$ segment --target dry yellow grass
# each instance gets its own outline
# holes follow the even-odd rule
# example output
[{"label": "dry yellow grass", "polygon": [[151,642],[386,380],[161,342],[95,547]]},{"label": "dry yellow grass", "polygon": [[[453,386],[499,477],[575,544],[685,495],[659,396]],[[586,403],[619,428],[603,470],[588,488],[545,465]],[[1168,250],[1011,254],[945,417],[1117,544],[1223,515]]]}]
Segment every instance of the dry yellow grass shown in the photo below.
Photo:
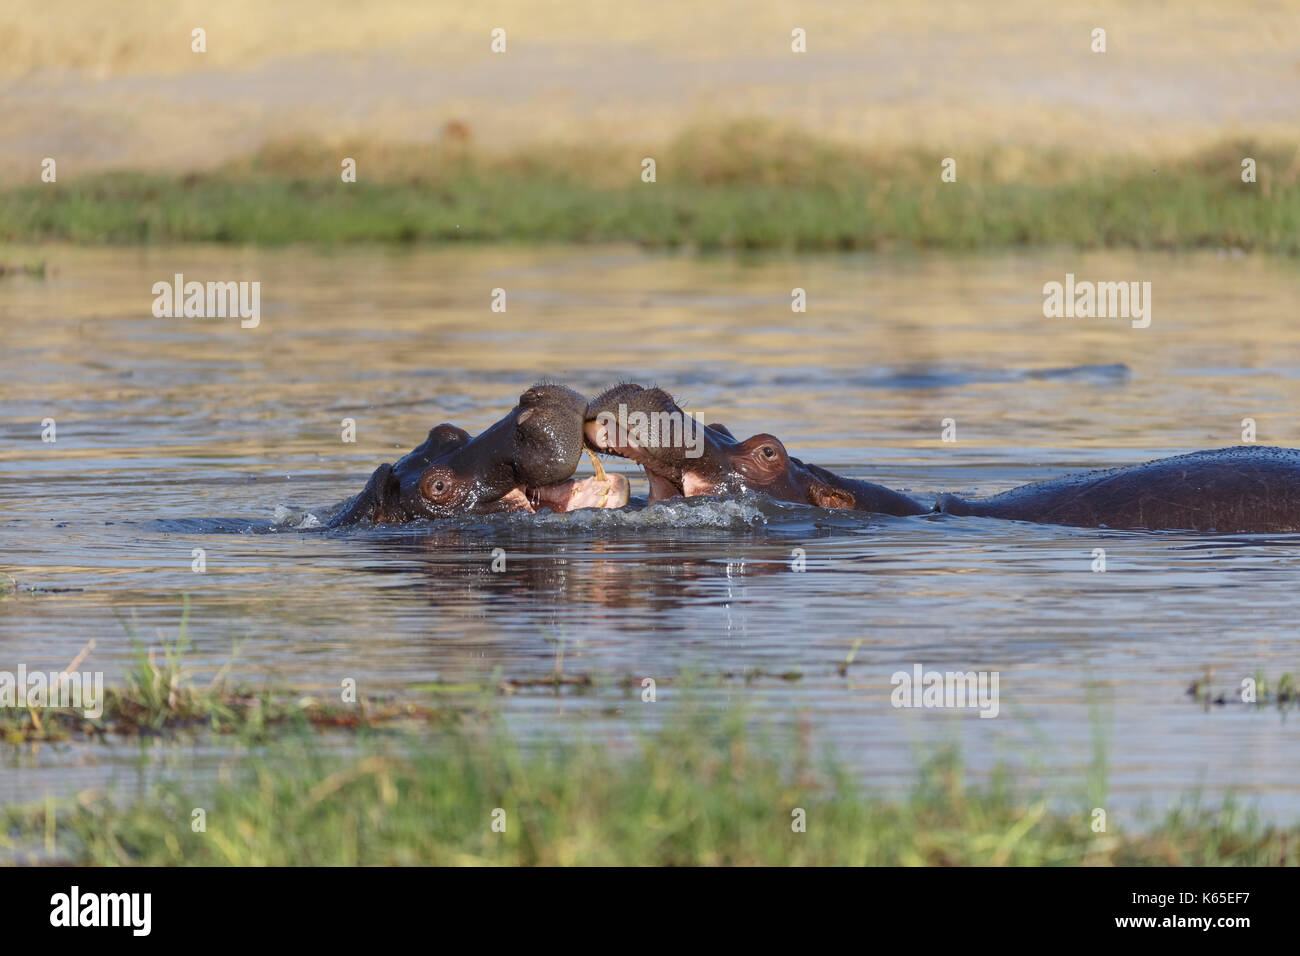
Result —
[{"label": "dry yellow grass", "polygon": [[[96,75],[154,75],[219,67],[242,68],[303,54],[400,50],[412,57],[433,56],[440,60],[473,56],[493,26],[505,27],[519,44],[544,43],[591,49],[638,46],[704,59],[725,59],[746,50],[786,53],[791,27],[808,29],[811,50],[852,50],[882,35],[923,41],[937,33],[959,34],[995,53],[1050,55],[1049,33],[1106,27],[1120,46],[1138,47],[1161,57],[1196,58],[1270,52],[1296,55],[1300,5],[1276,0],[1249,0],[1228,5],[1212,0],[1131,3],[1120,0],[1053,3],[1025,0],[956,4],[942,0],[865,4],[855,0],[828,0],[809,6],[729,0],[705,4],[689,0],[655,0],[613,4],[603,0],[482,0],[470,6],[451,2],[413,3],[408,0],[203,0],[134,0],[123,5],[87,0],[10,0],[0,12],[0,72],[15,76],[53,67],[86,70]],[[205,27],[211,40],[206,62],[190,55],[188,37],[194,26]]]},{"label": "dry yellow grass", "polygon": [[[1300,2],[1053,2],[1026,0],[965,4],[926,0],[897,4],[831,0],[810,6],[768,2],[671,0],[614,4],[601,0],[489,0],[471,5],[383,0],[140,0],[118,5],[89,0],[11,0],[0,9],[0,175],[30,176],[43,155],[67,160],[69,172],[114,166],[160,169],[211,168],[287,134],[334,142],[352,139],[429,143],[450,120],[465,123],[477,145],[509,147],[544,143],[617,144],[646,149],[668,142],[686,128],[758,116],[831,139],[887,150],[911,145],[957,155],[973,146],[1157,155],[1182,153],[1229,136],[1293,140],[1300,92]],[[505,27],[510,48],[504,57],[489,52],[489,32]],[[808,53],[792,54],[789,34],[796,25],[808,33]],[[1088,49],[1094,26],[1108,30],[1106,54]],[[207,53],[190,52],[190,30],[207,30]]]}]

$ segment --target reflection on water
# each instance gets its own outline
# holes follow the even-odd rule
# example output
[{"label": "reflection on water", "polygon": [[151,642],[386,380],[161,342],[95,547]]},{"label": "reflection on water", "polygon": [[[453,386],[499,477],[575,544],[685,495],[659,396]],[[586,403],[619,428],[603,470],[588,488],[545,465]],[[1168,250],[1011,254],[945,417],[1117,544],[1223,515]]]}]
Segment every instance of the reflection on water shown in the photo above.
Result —
[{"label": "reflection on water", "polygon": [[[778,718],[806,712],[818,734],[876,787],[905,787],[918,753],[955,740],[977,773],[1002,760],[1061,787],[1084,777],[1099,733],[1107,738],[1115,805],[1159,804],[1190,789],[1251,791],[1268,811],[1300,814],[1299,743],[1277,712],[1198,708],[1183,692],[1209,666],[1223,689],[1260,670],[1273,677],[1300,665],[1292,622],[1297,539],[1113,533],[951,517],[870,518],[749,500],[683,502],[620,513],[496,517],[394,529],[302,531],[445,419],[475,431],[497,419],[532,381],[549,376],[591,394],[619,378],[658,383],[739,435],[773,431],[800,457],[927,498],[940,492],[989,493],[1062,472],[1241,442],[1242,418],[1254,418],[1261,442],[1296,445],[1293,410],[1300,405],[1300,332],[1290,320],[1300,285],[1289,263],[1253,257],[1040,254],[1032,257],[684,258],[619,249],[471,249],[434,252],[177,250],[48,251],[53,277],[0,279],[0,555],[23,590],[0,601],[0,669],[63,667],[94,636],[93,664],[115,679],[130,656],[128,632],[173,634],[188,593],[196,670],[224,664],[239,640],[238,672],[325,690],[352,676],[366,693],[547,675],[557,664],[598,679],[586,695],[515,694],[501,703],[521,734],[549,728],[623,728],[658,719],[681,699],[674,676],[799,671],[801,679],[730,680],[701,692]],[[0,802],[131,776],[135,751],[50,749],[5,755]],[[1123,320],[1044,320],[1041,287],[1066,273],[1153,282],[1153,326],[1135,331]],[[1000,671],[1000,718],[891,708],[889,676],[913,667]],[[151,286],[179,272],[196,279],[262,281],[262,324],[153,318]],[[655,705],[611,682],[646,675],[662,682]],[[807,290],[809,313],[791,313],[791,289]],[[57,420],[57,443],[40,442],[42,419]],[[341,442],[341,419],[356,419],[357,443]],[[191,572],[193,548],[205,549],[207,573]],[[506,289],[507,312],[490,311],[494,288]],[[1106,573],[1093,572],[1094,548],[1106,549]],[[949,417],[959,440],[939,441]],[[507,570],[490,569],[499,547]],[[836,668],[861,643],[846,673]]]}]

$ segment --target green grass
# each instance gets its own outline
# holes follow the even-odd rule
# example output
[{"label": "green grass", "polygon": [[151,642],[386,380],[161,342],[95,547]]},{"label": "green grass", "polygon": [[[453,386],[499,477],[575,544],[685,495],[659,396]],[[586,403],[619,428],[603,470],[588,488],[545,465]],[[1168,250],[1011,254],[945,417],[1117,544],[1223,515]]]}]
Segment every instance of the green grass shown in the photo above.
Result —
[{"label": "green grass", "polygon": [[[98,795],[7,811],[0,841],[13,861],[67,860],[88,864],[200,865],[399,864],[653,864],[1204,865],[1285,863],[1300,827],[1273,829],[1228,804],[1216,810],[1174,811],[1141,831],[1111,825],[1108,833],[1093,833],[1083,799],[1077,813],[1050,808],[1045,796],[1018,794],[1002,774],[983,786],[964,785],[958,763],[947,757],[925,766],[911,795],[891,800],[865,794],[829,760],[813,765],[800,751],[755,737],[735,714],[704,711],[648,734],[623,753],[600,742],[542,744],[523,750],[500,726],[443,729],[433,738],[360,737],[354,756],[326,753],[317,737],[290,736],[240,757],[220,779],[155,784],[126,803]],[[791,814],[798,807],[806,813],[806,832],[793,832]],[[206,830],[194,832],[194,808],[204,809]],[[504,811],[504,833],[493,829],[494,811]]]},{"label": "green grass", "polygon": [[1231,683],[1216,690],[1214,669],[1209,667],[1204,675],[1193,680],[1187,690],[1187,694],[1206,707],[1212,704],[1219,706],[1234,704],[1260,709],[1271,707],[1284,712],[1300,706],[1300,689],[1297,685],[1296,676],[1289,672],[1284,672],[1279,676],[1275,685],[1271,684],[1268,675],[1262,671],[1257,671],[1254,675],[1253,699],[1245,699],[1242,682]]},{"label": "green grass", "polygon": [[[940,156],[921,153],[875,154],[750,123],[688,133],[658,153],[658,182],[640,181],[641,151],[540,149],[503,156],[480,154],[458,145],[391,147],[284,143],[216,172],[178,176],[132,172],[110,173],[0,191],[0,241],[18,243],[62,240],[85,243],[231,242],[255,244],[478,241],[634,242],[653,247],[685,246],[703,249],[874,249],[898,245],[964,250],[1040,245],[1176,249],[1234,247],[1293,255],[1300,251],[1300,153],[1251,142],[1224,143],[1178,159],[1079,161],[1059,152],[958,155],[958,182],[940,182]],[[359,182],[344,184],[338,176],[340,155],[358,159]],[[1243,156],[1258,160],[1258,183],[1239,181]]]},{"label": "green grass", "polygon": [[[279,731],[380,729],[393,727],[436,724],[458,719],[475,709],[464,701],[431,707],[407,701],[363,699],[355,703],[326,700],[265,685],[252,687],[230,681],[234,657],[205,684],[194,685],[184,659],[190,645],[188,630],[189,602],[187,596],[175,639],[161,639],[158,647],[147,647],[128,624],[127,628],[136,659],[126,674],[124,686],[103,688],[102,714],[87,717],[84,708],[0,708],[0,742],[14,746],[127,737],[164,737],[171,739],[199,732],[233,735],[248,743],[263,742]],[[75,672],[80,657],[67,668]]]},{"label": "green grass", "polygon": [[[704,706],[684,687],[662,725],[631,736],[596,720],[579,741],[546,734],[523,747],[507,727],[485,684],[464,691],[435,684],[435,703],[325,703],[309,697],[232,686],[228,666],[198,686],[184,663],[188,641],[185,614],[176,636],[151,650],[136,641],[137,659],[123,686],[107,691],[104,717],[92,721],[69,709],[3,714],[0,735],[6,747],[97,747],[110,733],[140,738],[143,764],[182,769],[205,738],[220,755],[220,769],[156,778],[128,794],[93,792],[0,810],[0,863],[71,862],[98,865],[506,864],[1091,865],[1258,865],[1292,863],[1300,825],[1268,826],[1230,800],[1210,810],[1191,800],[1160,818],[1137,819],[1111,810],[1105,833],[1092,830],[1093,808],[1107,806],[1105,735],[1098,735],[1093,765],[1075,792],[1017,789],[1005,768],[978,786],[967,783],[955,753],[941,754],[922,766],[911,794],[897,798],[864,791],[847,767],[819,747],[801,723],[795,734],[773,735],[738,711]],[[792,829],[795,810],[803,810],[804,832]],[[517,682],[498,691],[513,694],[529,684]],[[195,829],[195,809],[202,809],[204,827]]]}]

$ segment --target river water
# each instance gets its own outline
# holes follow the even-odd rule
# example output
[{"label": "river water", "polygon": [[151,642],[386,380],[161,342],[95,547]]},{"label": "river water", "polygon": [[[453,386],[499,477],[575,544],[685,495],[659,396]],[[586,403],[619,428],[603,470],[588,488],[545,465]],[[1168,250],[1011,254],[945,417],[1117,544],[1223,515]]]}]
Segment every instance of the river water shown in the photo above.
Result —
[{"label": "river water", "polygon": [[[548,377],[592,395],[618,379],[658,384],[740,437],[772,431],[800,458],[928,498],[942,491],[984,494],[1069,471],[1242,442],[1242,419],[1253,418],[1260,443],[1297,445],[1300,280],[1292,262],[1226,253],[698,257],[616,248],[474,247],[434,250],[10,249],[6,260],[47,259],[48,276],[0,278],[0,568],[18,584],[0,599],[0,670],[63,668],[93,637],[96,644],[83,666],[120,680],[134,633],[147,642],[175,635],[188,594],[191,666],[200,677],[232,659],[235,677],[330,694],[351,677],[365,694],[429,695],[425,685],[525,681],[562,670],[597,682],[584,693],[524,690],[498,700],[516,730],[616,738],[701,695],[834,750],[872,788],[905,789],[928,754],[955,744],[975,777],[1003,762],[1024,782],[1065,794],[1080,789],[1099,748],[1105,752],[1111,808],[1159,807],[1191,792],[1244,794],[1270,816],[1300,815],[1300,733],[1277,708],[1199,705],[1185,691],[1208,667],[1231,702],[1241,679],[1261,671],[1273,680],[1300,665],[1294,621],[1298,538],[1104,532],[955,517],[883,518],[745,501],[693,500],[627,512],[507,517],[334,533],[312,527],[384,461],[394,461],[442,420],[476,431],[500,417],[531,382]],[[133,780],[141,754],[133,746],[10,747],[0,761],[0,803]],[[1152,325],[1137,330],[1125,319],[1044,319],[1042,286],[1069,274],[1087,280],[1152,282]],[[195,280],[261,282],[261,320],[154,318],[152,285],[178,273]],[[891,706],[892,674],[922,668],[998,673],[999,714]],[[193,761],[220,758],[220,743],[203,743]],[[792,289],[806,290],[807,313],[791,312]],[[640,680],[657,681],[657,701],[642,702]],[[57,441],[42,441],[42,420],[55,419]],[[344,418],[356,421],[356,442],[341,441]],[[506,311],[492,312],[493,289],[505,289]],[[507,570],[490,570],[499,547]]]}]

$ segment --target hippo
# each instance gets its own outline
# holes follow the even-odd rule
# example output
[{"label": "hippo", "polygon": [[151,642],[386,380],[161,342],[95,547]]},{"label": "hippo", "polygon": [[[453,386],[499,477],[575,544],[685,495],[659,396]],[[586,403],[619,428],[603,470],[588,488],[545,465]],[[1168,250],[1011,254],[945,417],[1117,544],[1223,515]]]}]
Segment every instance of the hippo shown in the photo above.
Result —
[{"label": "hippo", "polygon": [[361,493],[349,500],[330,522],[331,529],[358,523],[395,524],[419,519],[546,509],[560,513],[586,507],[620,507],[628,501],[628,482],[622,475],[607,475],[594,454],[590,455],[597,472],[592,479],[572,479],[584,450],[584,427],[587,399],[564,386],[543,383],[526,390],[506,416],[473,438],[465,430],[445,422],[431,429],[425,441],[394,464],[382,464],[372,475]]},{"label": "hippo", "polygon": [[825,469],[790,456],[778,438],[761,433],[739,442],[723,424],[702,425],[682,410],[666,391],[624,382],[604,392],[589,404],[584,432],[588,448],[626,458],[644,467],[650,487],[649,503],[675,496],[740,494],[746,491],[762,492],[778,500],[901,516],[931,513],[934,509],[881,485],[841,477]]},{"label": "hippo", "polygon": [[1134,530],[1183,530],[1234,533],[1300,533],[1300,450],[1263,446],[1238,446],[1224,449],[1201,451],[1108,470],[1098,470],[1027,484],[987,498],[967,500],[950,494],[940,495],[935,511],[956,515],[972,515],[1080,527]]},{"label": "hippo", "polygon": [[985,499],[966,499],[944,493],[932,507],[880,485],[842,477],[788,455],[783,443],[766,433],[739,442],[722,424],[700,425],[684,413],[666,392],[629,383],[613,387],[590,403],[583,434],[590,449],[631,459],[645,469],[650,485],[650,502],[678,495],[724,495],[758,490],[778,500],[900,516],[940,513],[979,516],[1071,526],[1123,530],[1179,530],[1255,533],[1300,532],[1300,451],[1275,447],[1245,446],[1187,454],[1126,467],[1084,473],[1028,484]]}]

